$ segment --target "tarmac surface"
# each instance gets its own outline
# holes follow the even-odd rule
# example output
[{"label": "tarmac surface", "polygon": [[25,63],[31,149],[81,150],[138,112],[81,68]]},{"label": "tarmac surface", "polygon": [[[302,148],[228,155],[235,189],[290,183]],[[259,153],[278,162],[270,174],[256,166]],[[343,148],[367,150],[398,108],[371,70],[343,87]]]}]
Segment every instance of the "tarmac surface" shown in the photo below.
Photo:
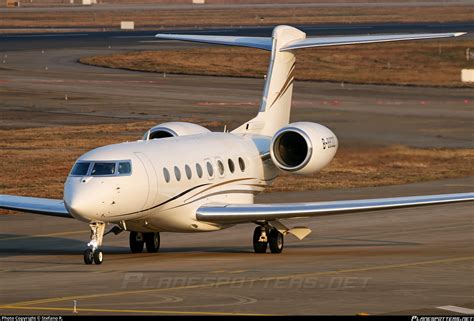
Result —
[{"label": "tarmac surface", "polygon": [[[106,235],[103,248],[105,256],[103,265],[83,265],[82,256],[89,234],[87,225],[74,220],[23,214],[0,216],[0,310],[2,314],[72,314],[75,299],[79,314],[264,314],[396,314],[465,315],[438,308],[450,305],[474,311],[473,288],[474,257],[473,210],[471,203],[332,216],[309,219],[286,220],[290,226],[307,226],[314,231],[303,242],[287,236],[284,252],[280,254],[253,254],[251,239],[253,224],[240,225],[220,232],[189,234],[161,233],[162,246],[159,253],[130,254],[128,246],[128,233]],[[262,194],[257,201],[333,200],[465,191],[474,189],[474,178],[398,186],[295,193]]]},{"label": "tarmac surface", "polygon": [[[251,243],[253,224],[240,225],[220,232],[193,234],[161,233],[162,245],[159,253],[130,254],[127,233],[106,236],[104,244],[104,265],[85,266],[81,260],[89,236],[87,225],[74,220],[24,214],[0,215],[0,314],[73,314],[75,300],[79,315],[86,314],[358,314],[461,315],[474,314],[474,211],[471,203],[464,203],[286,221],[289,226],[308,226],[314,231],[303,242],[287,236],[283,254],[254,254]],[[88,36],[78,36],[77,47],[61,37],[17,37],[13,43],[0,39],[0,88],[0,129],[9,129],[124,122],[154,119],[157,123],[170,120],[191,119],[198,123],[213,120],[232,128],[256,114],[264,79],[165,75],[97,68],[76,63],[79,57],[93,54],[190,45],[171,42],[150,43],[136,35],[131,38],[116,38],[124,35],[101,35],[106,41],[88,41]],[[471,89],[453,89],[295,82],[292,120],[316,121],[329,126],[337,133],[342,146],[383,145],[401,144],[423,147],[473,147],[473,120],[474,94]],[[261,194],[256,202],[294,202],[384,197],[473,191],[474,180],[467,178],[386,187]]]},{"label": "tarmac surface", "polygon": [[[1,106],[0,128],[24,128],[70,124],[125,122],[147,119],[158,123],[169,120],[186,119],[198,122],[216,121],[230,129],[234,128],[254,116],[258,109],[264,80],[226,77],[208,77],[160,74],[117,70],[87,66],[76,62],[82,56],[139,50],[201,46],[169,41],[155,41],[150,33],[142,31],[134,33],[90,33],[62,35],[50,34],[0,36],[0,82]],[[292,121],[303,120],[321,122],[337,132],[341,144],[372,145],[404,144],[411,146],[434,147],[473,147],[472,132],[474,93],[470,88],[433,88],[357,85],[335,83],[297,82],[294,87]],[[388,25],[383,28],[379,25],[350,26],[334,25],[325,33],[365,32],[366,28],[396,32],[419,32],[469,30],[474,36],[474,24],[467,26],[440,24],[433,27],[424,24],[414,25]],[[248,28],[244,34],[253,35],[268,35],[271,29]],[[308,34],[324,32],[324,26],[306,26]],[[240,29],[232,28],[215,34],[235,34]],[[216,30],[200,30],[199,33],[208,33]]]}]

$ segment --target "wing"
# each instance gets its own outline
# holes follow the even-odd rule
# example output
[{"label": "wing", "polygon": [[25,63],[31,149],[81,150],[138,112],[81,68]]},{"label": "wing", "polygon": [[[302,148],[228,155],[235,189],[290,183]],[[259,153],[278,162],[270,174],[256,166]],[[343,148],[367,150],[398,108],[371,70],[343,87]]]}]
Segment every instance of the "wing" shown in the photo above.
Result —
[{"label": "wing", "polygon": [[5,209],[32,213],[53,216],[60,217],[73,218],[69,213],[65,207],[63,200],[29,197],[18,196],[8,195],[0,195],[0,209]]},{"label": "wing", "polygon": [[[287,51],[305,48],[316,47],[322,47],[344,45],[387,42],[414,40],[457,37],[466,33],[429,33],[427,34],[412,34],[390,35],[346,36],[320,37],[305,38],[305,39],[292,42],[282,47],[279,51]],[[273,42],[272,37],[245,37],[225,36],[191,35],[167,34],[157,34],[155,37],[162,39],[177,40],[224,45],[258,48],[271,51]]]},{"label": "wing", "polygon": [[401,208],[448,203],[474,201],[474,193],[461,193],[459,194],[447,194],[422,196],[370,199],[307,203],[267,204],[212,204],[203,206],[198,209],[196,215],[197,219],[203,221],[222,224],[233,224],[260,221],[274,221],[272,220],[300,217],[309,217],[353,213],[357,212],[381,210]]}]

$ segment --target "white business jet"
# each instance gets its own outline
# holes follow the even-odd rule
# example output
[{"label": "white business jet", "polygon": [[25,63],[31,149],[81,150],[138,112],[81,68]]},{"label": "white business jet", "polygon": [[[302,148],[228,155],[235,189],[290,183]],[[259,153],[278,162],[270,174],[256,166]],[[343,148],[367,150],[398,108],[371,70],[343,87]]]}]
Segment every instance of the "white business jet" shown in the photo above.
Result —
[{"label": "white business jet", "polygon": [[265,253],[269,246],[271,253],[281,253],[284,245],[284,235],[291,234],[302,240],[312,231],[305,227],[287,227],[279,219],[308,217],[446,203],[473,201],[474,193],[452,194],[308,203],[254,204],[254,195],[265,190],[282,171],[300,175],[315,173],[327,166],[336,154],[339,142],[331,130],[320,124],[308,122],[289,123],[295,64],[295,51],[302,48],[450,37],[459,36],[463,33],[353,36],[306,38],[306,34],[295,28],[283,25],[275,28],[271,37],[243,37],[157,34],[158,38],[257,48],[272,51],[259,112],[257,116],[231,132],[213,132],[196,124],[180,122],[161,123],[147,131],[141,140],[105,146],[90,151],[80,157],[74,165],[65,183],[63,200],[4,195],[0,195],[0,208],[77,219],[90,224],[91,239],[84,253],[84,263],[102,264],[103,260],[102,244],[106,224],[114,225],[109,232],[129,231],[131,253],[142,252],[145,244],[148,252],[158,252],[160,244],[160,232],[204,232],[221,230],[237,224],[252,223],[257,224],[253,236],[253,248],[256,253]]}]

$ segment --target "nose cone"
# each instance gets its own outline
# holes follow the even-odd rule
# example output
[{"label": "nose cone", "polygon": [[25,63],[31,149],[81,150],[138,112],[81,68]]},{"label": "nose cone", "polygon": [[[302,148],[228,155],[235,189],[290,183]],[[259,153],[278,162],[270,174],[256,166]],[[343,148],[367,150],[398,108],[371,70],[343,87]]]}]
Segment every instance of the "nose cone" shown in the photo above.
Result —
[{"label": "nose cone", "polygon": [[86,179],[78,178],[69,178],[64,189],[64,203],[70,214],[78,220],[89,222],[93,220],[99,219],[100,204],[98,203],[98,196],[93,194],[86,186]]},{"label": "nose cone", "polygon": [[90,210],[88,207],[87,201],[75,193],[68,196],[68,197],[64,196],[64,202],[70,214],[77,219],[84,221],[90,221],[92,218],[90,214]]}]

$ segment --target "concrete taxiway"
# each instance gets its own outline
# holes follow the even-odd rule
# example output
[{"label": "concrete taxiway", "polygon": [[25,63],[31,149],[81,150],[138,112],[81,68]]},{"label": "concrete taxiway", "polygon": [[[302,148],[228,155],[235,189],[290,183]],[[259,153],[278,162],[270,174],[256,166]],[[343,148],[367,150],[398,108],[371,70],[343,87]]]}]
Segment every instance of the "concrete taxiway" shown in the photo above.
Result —
[{"label": "concrete taxiway", "polygon": [[[73,220],[21,214],[0,216],[0,303],[2,313],[21,313],[72,314],[75,300],[79,314],[113,313],[163,314],[355,314],[364,312],[371,314],[457,314],[438,307],[451,306],[473,309],[474,236],[472,232],[474,214],[472,204],[461,204],[322,217],[310,219],[287,220],[287,225],[307,225],[314,231],[303,242],[287,236],[283,254],[254,254],[251,243],[253,224],[240,225],[220,232],[193,234],[162,233],[162,247],[159,253],[130,254],[128,246],[128,233],[106,236],[104,245],[105,259],[103,265],[83,265],[82,255],[88,236],[87,225]],[[282,201],[329,200],[452,192],[472,190],[474,182],[473,178],[386,187],[261,195],[257,201]]]},{"label": "concrete taxiway", "polygon": [[[432,315],[474,313],[473,284],[474,260],[473,207],[471,203],[456,204],[285,221],[290,226],[306,225],[314,231],[302,242],[287,236],[283,254],[256,254],[252,252],[251,237],[254,226],[246,224],[215,233],[187,234],[162,233],[162,250],[155,254],[129,254],[127,233],[106,236],[104,265],[85,266],[81,260],[89,236],[87,226],[74,220],[22,214],[0,216],[0,310],[2,314],[73,314],[75,303],[78,314],[358,314],[428,314]],[[167,75],[113,70],[81,65],[76,62],[79,57],[93,54],[181,45],[168,42],[157,44],[143,43],[141,38],[110,38],[110,43],[97,41],[86,44],[86,37],[75,47],[57,37],[31,38],[16,38],[13,47],[3,46],[0,55],[5,61],[0,67],[0,128],[5,129],[150,120],[162,121],[193,118],[197,123],[213,119],[232,128],[254,115],[258,107],[263,79],[248,79]],[[297,82],[294,91],[293,120],[305,119],[326,124],[337,133],[343,145],[390,145],[394,143],[426,147],[472,147],[472,110],[474,99],[472,89],[454,89],[353,85],[305,82]],[[473,191],[474,177],[387,187],[263,194],[258,197],[257,202],[293,202],[384,197]]]},{"label": "concrete taxiway", "polygon": [[[87,33],[74,36],[42,35],[19,35],[8,38],[0,37],[2,45],[0,71],[1,109],[0,128],[23,128],[69,124],[128,122],[136,120],[153,120],[157,122],[184,119],[200,122],[216,121],[219,126],[232,129],[254,116],[257,111],[263,85],[263,79],[248,79],[227,77],[211,77],[172,75],[125,71],[86,66],[76,62],[82,56],[147,49],[179,48],[191,45],[167,41],[148,42],[153,33]],[[426,147],[472,147],[472,107],[474,103],[474,92],[469,88],[431,88],[359,85],[309,82],[295,82],[292,120],[302,119],[324,123],[336,132],[342,144],[401,144]],[[373,30],[384,30],[388,32],[413,32],[434,31],[427,25],[389,25],[375,25]],[[362,26],[342,26],[337,30],[340,34],[348,31],[364,33]],[[467,30],[456,24],[439,24],[436,30]],[[269,33],[271,29],[248,28],[245,34],[262,35]],[[324,32],[321,26],[309,26],[304,30],[311,34]],[[238,32],[237,28],[222,31],[218,34],[232,34]],[[330,29],[325,32],[331,34],[335,29]]]}]

